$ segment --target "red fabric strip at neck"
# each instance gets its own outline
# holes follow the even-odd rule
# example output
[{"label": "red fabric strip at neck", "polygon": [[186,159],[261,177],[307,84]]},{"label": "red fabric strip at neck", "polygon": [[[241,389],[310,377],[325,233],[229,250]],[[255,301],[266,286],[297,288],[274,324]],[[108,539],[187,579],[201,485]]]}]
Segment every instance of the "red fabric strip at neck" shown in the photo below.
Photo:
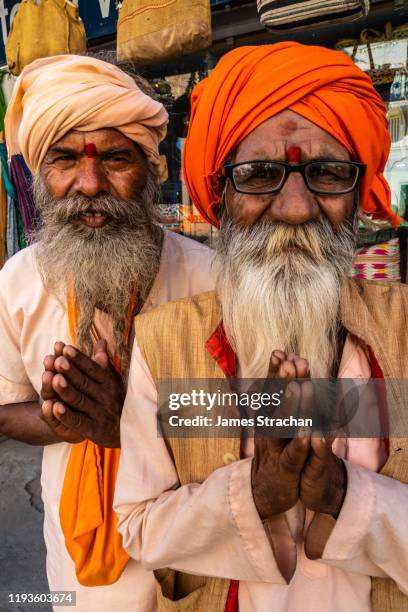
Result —
[{"label": "red fabric strip at neck", "polygon": [[221,369],[228,378],[236,376],[236,357],[233,350],[230,345],[228,340],[222,323],[221,322],[214,332],[206,342],[206,348]]}]

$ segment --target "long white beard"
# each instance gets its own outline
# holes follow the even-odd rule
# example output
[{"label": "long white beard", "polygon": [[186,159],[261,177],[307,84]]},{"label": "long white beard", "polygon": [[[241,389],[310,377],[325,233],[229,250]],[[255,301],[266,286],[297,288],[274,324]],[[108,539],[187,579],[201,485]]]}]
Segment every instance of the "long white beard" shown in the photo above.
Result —
[{"label": "long white beard", "polygon": [[[135,291],[141,302],[145,300],[158,271],[160,261],[162,234],[156,222],[155,204],[158,180],[150,173],[143,193],[133,200],[124,202],[107,195],[88,198],[80,195],[56,201],[49,192],[40,174],[34,178],[34,196],[42,217],[43,225],[33,237],[36,242],[36,259],[46,288],[65,302],[68,276],[72,281],[80,310],[80,318],[77,331],[78,345],[90,354],[92,347],[91,328],[96,307],[109,314],[112,320],[114,337],[124,366],[129,362],[129,350],[124,340],[125,320],[131,295]],[[106,227],[96,230],[90,229],[76,222],[77,216],[91,208],[111,215],[111,221]]]},{"label": "long white beard", "polygon": [[337,358],[337,338],[338,334],[341,281],[351,268],[356,246],[356,216],[336,231],[328,220],[314,221],[294,227],[283,223],[260,223],[248,228],[240,228],[228,220],[222,223],[218,246],[219,274],[217,289],[222,307],[224,324],[227,336],[238,357],[242,378],[262,378],[267,376],[271,355],[274,350],[293,352],[309,361],[311,377],[328,377]]}]

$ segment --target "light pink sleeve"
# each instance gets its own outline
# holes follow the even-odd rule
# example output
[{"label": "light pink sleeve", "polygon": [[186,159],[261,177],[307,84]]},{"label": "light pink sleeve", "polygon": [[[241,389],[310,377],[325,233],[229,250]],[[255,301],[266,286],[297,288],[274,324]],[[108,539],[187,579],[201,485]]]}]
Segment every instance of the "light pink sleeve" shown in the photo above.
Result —
[{"label": "light pink sleeve", "polygon": [[[0,388],[0,405],[10,404],[37,400],[38,396],[27,375],[21,354],[19,320],[11,314],[11,310],[16,310],[16,306],[9,303],[13,299],[14,293],[8,279],[8,270],[5,266],[0,272]],[[19,313],[21,319],[23,315]]]},{"label": "light pink sleeve", "polygon": [[180,486],[175,468],[163,439],[158,437],[156,419],[157,393],[149,371],[135,342],[127,395],[121,421],[121,459],[116,490],[114,507],[119,519],[118,527],[123,539],[124,546],[130,555],[151,570],[166,567],[195,574],[242,580],[286,584],[277,566],[263,526],[254,505],[250,482],[251,458],[245,459],[218,469],[203,483]]},{"label": "light pink sleeve", "polygon": [[392,578],[404,593],[408,595],[408,530],[407,525],[408,485],[365,468],[345,461],[348,477],[348,486],[345,500],[342,509],[325,547],[321,561],[347,571],[371,576]]}]

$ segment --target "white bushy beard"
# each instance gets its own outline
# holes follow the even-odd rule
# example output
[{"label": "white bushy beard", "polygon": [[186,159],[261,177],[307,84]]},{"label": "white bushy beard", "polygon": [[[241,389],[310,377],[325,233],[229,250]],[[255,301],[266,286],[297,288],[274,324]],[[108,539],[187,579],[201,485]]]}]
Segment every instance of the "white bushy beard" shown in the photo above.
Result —
[{"label": "white bushy beard", "polygon": [[321,378],[329,376],[337,359],[341,281],[350,271],[355,254],[357,235],[357,217],[356,213],[336,231],[327,218],[295,226],[279,222],[261,221],[250,227],[238,227],[224,213],[217,247],[220,273],[217,288],[222,307],[224,325],[228,339],[238,358],[242,378],[262,378],[267,376],[272,351],[277,350],[294,353],[308,360],[312,377]]},{"label": "white bushy beard", "polygon": [[[121,201],[108,194],[91,198],[79,195],[62,199],[55,199],[48,190],[40,174],[35,177],[33,185],[35,202],[41,214],[42,226],[33,234],[33,240],[36,244],[36,259],[45,287],[65,303],[68,276],[72,281],[80,312],[80,318],[77,331],[77,345],[90,354],[92,350],[91,328],[96,307],[112,317],[114,337],[124,366],[128,364],[129,350],[124,341],[125,321],[131,294],[135,289],[141,304],[146,298],[158,271],[161,253],[162,233],[157,223],[155,205],[157,201],[158,183],[154,172],[149,170],[146,185],[142,193],[130,201]],[[78,215],[90,210],[98,211],[111,215],[111,221],[104,227],[97,229],[89,228],[77,222]]]}]

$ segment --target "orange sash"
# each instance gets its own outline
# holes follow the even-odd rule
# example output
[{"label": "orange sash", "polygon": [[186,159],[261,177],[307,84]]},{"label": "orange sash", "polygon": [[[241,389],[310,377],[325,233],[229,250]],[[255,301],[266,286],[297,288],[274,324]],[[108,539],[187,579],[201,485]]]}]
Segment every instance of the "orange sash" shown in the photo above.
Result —
[{"label": "orange sash", "polygon": [[[120,456],[120,449],[104,448],[88,440],[72,446],[64,480],[60,504],[60,519],[67,549],[75,564],[76,574],[80,584],[86,586],[100,586],[114,583],[119,579],[129,559],[122,545],[122,538],[117,531],[117,518],[113,510],[114,492]],[[76,344],[77,338],[76,330],[79,317],[79,309],[72,286],[69,282],[67,292],[69,326],[72,343]],[[131,326],[137,296],[133,294],[128,309],[125,330],[125,342],[129,341]],[[117,371],[121,372],[121,362],[119,356],[115,354],[113,363]]]}]

